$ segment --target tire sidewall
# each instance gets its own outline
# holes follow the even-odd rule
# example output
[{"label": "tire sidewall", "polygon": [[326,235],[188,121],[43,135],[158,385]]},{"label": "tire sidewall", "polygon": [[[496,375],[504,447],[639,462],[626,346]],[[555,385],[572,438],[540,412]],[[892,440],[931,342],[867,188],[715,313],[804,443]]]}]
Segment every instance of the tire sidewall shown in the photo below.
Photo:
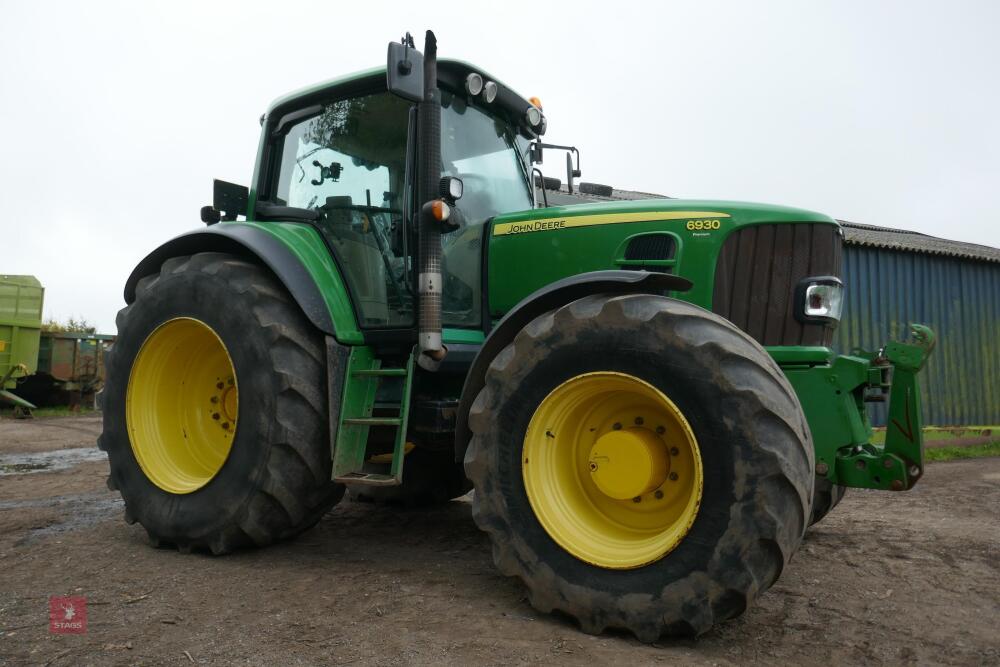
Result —
[{"label": "tire sidewall", "polygon": [[[526,327],[490,367],[482,397],[490,403],[487,412],[495,417],[490,428],[477,428],[478,447],[487,450],[491,478],[496,479],[499,493],[509,525],[510,545],[517,553],[517,570],[531,578],[560,580],[563,591],[580,585],[616,598],[633,594],[657,597],[667,583],[697,581],[689,575],[700,572],[732,581],[743,576],[741,561],[763,535],[758,534],[758,457],[748,425],[755,421],[761,403],[746,400],[746,387],[736,387],[720,368],[720,350],[736,341],[744,356],[724,357],[731,368],[751,365],[771,377],[782,390],[776,399],[795,420],[782,426],[791,432],[801,428],[801,409],[790,387],[763,348],[732,325],[698,307],[645,294],[645,303],[621,296],[608,308],[646,308],[653,312],[667,301],[686,314],[696,310],[700,321],[714,321],[709,340],[693,345],[668,326],[640,325],[632,319],[573,316],[571,310],[589,311],[604,307],[604,299],[594,296],[540,317]],[[536,408],[553,389],[572,377],[594,371],[619,371],[646,381],[668,396],[684,414],[697,439],[704,474],[701,502],[697,516],[685,538],[665,556],[645,566],[628,570],[600,568],[573,557],[550,537],[533,512],[525,490],[521,463],[525,432]],[[811,452],[805,447],[794,473],[800,480],[812,480]],[[785,553],[771,566],[763,566],[767,577],[776,577],[790,553]],[[766,588],[774,578],[751,586]],[[797,445],[807,442],[808,436],[800,433]]]},{"label": "tire sidewall", "polygon": [[[268,459],[270,416],[274,414],[276,390],[269,372],[268,349],[253,331],[260,326],[253,317],[254,300],[232,289],[225,277],[190,271],[181,271],[157,277],[156,289],[142,291],[123,319],[108,370],[104,420],[104,439],[112,467],[112,473],[133,517],[162,539],[190,539],[194,536],[209,534],[234,520],[258,484]],[[219,472],[204,486],[188,494],[175,494],[162,490],[148,479],[136,460],[126,428],[126,398],[131,369],[142,345],[153,331],[165,322],[176,317],[188,317],[202,321],[214,331],[226,346],[234,367],[239,395],[237,426],[230,453]]]}]

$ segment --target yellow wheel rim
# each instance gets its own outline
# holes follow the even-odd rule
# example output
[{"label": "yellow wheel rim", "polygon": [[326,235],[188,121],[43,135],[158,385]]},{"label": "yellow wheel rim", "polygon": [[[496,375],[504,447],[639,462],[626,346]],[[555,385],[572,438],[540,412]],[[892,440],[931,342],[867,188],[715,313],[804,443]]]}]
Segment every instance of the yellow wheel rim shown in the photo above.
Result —
[{"label": "yellow wheel rim", "polygon": [[593,372],[574,377],[554,389],[538,406],[528,426],[523,445],[522,470],[527,495],[533,511],[550,537],[573,556],[596,566],[613,569],[629,569],[644,566],[665,556],[685,538],[697,515],[703,488],[703,468],[697,441],[684,415],[666,395],[638,377],[616,372]]},{"label": "yellow wheel rim", "polygon": [[218,474],[229,454],[236,431],[238,411],[238,391],[233,363],[220,337],[206,323],[190,318],[176,318],[166,322],[153,331],[142,345],[131,370],[126,397],[126,419],[132,450],[139,465],[149,480],[164,491],[177,494],[189,493],[201,488]]}]

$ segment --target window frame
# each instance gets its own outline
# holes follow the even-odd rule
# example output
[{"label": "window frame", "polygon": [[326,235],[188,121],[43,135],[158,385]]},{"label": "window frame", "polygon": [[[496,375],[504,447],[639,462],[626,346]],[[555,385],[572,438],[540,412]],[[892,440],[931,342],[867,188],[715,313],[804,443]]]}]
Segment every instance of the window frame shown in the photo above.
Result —
[{"label": "window frame", "polygon": [[[274,202],[279,184],[283,146],[288,133],[275,134],[284,119],[291,115],[313,106],[373,95],[388,94],[384,74],[321,90],[278,107],[269,114],[263,129],[266,134],[262,144],[261,167],[257,184],[259,202]],[[295,224],[306,224],[315,230],[340,274],[346,287],[357,325],[367,343],[374,339],[384,339],[390,341],[416,339],[418,301],[415,286],[415,271],[404,271],[405,291],[412,298],[413,308],[409,324],[401,326],[397,324],[375,325],[366,323],[360,308],[361,302],[353,282],[347,278],[349,274],[328,238],[314,221],[294,220]],[[417,105],[408,102],[406,157],[402,211],[403,234],[405,239],[415,218],[416,140],[416,124],[412,122]],[[414,260],[417,244],[404,244],[409,265]],[[307,120],[310,116],[295,119],[296,123]]]}]

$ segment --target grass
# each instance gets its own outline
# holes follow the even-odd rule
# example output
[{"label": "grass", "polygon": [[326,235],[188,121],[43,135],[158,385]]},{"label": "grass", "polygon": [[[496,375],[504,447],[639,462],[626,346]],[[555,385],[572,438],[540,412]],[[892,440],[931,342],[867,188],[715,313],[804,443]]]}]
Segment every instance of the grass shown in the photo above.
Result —
[{"label": "grass", "polygon": [[959,447],[926,448],[925,452],[925,460],[930,461],[943,461],[972,458],[1000,456],[1000,440],[978,445]]}]

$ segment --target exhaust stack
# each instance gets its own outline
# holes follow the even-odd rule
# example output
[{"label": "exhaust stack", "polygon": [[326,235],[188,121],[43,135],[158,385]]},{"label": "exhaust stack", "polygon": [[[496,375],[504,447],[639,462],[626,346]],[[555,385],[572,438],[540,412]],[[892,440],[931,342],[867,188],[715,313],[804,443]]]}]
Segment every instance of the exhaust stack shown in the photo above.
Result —
[{"label": "exhaust stack", "polygon": [[422,204],[419,225],[418,286],[418,342],[420,353],[417,359],[419,365],[428,370],[435,370],[446,354],[442,341],[442,320],[441,223],[430,214],[426,204],[439,197],[441,171],[440,128],[441,120],[440,93],[437,86],[436,59],[436,39],[434,33],[428,29],[425,38],[423,66],[424,70],[424,97],[419,104],[418,153],[420,157],[418,199]]}]

